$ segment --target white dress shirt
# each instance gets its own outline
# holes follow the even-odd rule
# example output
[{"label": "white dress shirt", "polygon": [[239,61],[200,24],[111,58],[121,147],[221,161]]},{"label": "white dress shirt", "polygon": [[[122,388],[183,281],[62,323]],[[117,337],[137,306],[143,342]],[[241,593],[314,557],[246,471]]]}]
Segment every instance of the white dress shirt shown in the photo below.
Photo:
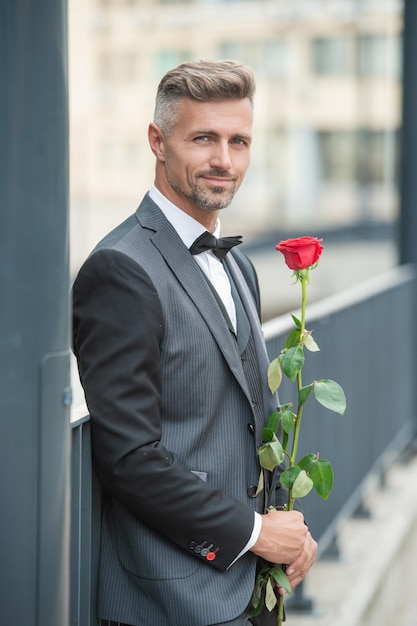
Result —
[{"label": "white dress shirt", "polygon": [[[203,225],[168,200],[153,184],[148,194],[158,206],[175,229],[188,249],[200,235],[206,231]],[[218,293],[224,305],[235,330],[237,330],[236,313],[235,307],[231,292],[230,282],[221,260],[209,250],[193,256]],[[249,541],[231,565],[250,549],[256,542],[260,533],[262,522],[261,515],[255,512],[254,517],[254,527]],[[220,234],[220,222],[218,218],[215,230],[212,234],[218,238]]]},{"label": "white dress shirt", "polygon": [[[206,231],[202,224],[180,209],[172,203],[153,185],[150,190],[150,197],[158,206],[162,211],[168,220],[172,224],[187,248],[191,246],[198,237]],[[214,255],[212,251],[209,250],[193,256],[218,293],[225,307],[231,321],[234,329],[237,330],[236,313],[234,302],[232,297],[230,283],[223,265],[220,259]],[[220,228],[220,222],[218,219],[213,235],[219,238]]]}]

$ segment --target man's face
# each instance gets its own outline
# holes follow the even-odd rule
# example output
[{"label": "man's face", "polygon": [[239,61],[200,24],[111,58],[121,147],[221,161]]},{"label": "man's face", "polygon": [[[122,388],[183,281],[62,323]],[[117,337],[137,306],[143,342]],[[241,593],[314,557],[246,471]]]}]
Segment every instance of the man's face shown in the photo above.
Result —
[{"label": "man's face", "polygon": [[250,161],[250,148],[252,132],[252,106],[249,99],[202,102],[184,97],[179,103],[178,116],[172,132],[168,137],[162,134],[162,156],[159,160],[159,174],[157,169],[157,185],[170,200],[188,213],[195,216],[200,210],[217,211],[228,206],[241,184]]}]

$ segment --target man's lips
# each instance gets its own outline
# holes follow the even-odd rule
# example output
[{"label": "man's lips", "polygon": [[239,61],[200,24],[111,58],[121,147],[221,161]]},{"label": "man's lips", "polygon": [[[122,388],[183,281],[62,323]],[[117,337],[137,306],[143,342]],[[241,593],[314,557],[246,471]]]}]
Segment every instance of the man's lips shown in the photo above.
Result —
[{"label": "man's lips", "polygon": [[226,186],[231,183],[235,182],[236,179],[233,177],[229,177],[210,175],[203,175],[202,178],[208,182],[216,186]]}]

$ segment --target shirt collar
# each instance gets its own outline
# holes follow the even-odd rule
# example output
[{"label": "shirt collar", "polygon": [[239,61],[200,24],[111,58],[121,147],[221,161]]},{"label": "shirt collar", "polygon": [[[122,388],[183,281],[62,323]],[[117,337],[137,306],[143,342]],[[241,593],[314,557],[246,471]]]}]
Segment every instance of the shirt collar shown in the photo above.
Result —
[{"label": "shirt collar", "polygon": [[[199,235],[206,231],[202,224],[193,218],[171,202],[152,184],[149,192],[149,196],[158,206],[165,216],[175,229],[185,245],[188,249]],[[218,218],[215,230],[213,234],[218,237],[220,233],[220,221]]]}]

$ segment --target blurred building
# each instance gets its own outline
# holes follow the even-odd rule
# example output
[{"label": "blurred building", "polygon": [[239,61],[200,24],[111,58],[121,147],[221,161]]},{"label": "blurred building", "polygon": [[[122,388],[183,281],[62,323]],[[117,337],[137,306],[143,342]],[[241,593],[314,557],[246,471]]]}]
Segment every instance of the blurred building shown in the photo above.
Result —
[{"label": "blurred building", "polygon": [[254,138],[252,162],[244,184],[230,208],[222,214],[223,232],[238,229],[249,239],[280,228],[303,227],[303,234],[317,234],[319,228],[374,222],[390,222],[396,219],[398,208],[397,170],[401,101],[401,56],[402,0],[69,0],[70,44],[71,199],[71,238],[72,270],[76,269],[98,239],[112,227],[134,211],[153,179],[154,159],[147,142],[147,124],[152,120],[155,90],[164,72],[182,61],[201,58],[233,58],[252,66],[257,79]]}]

